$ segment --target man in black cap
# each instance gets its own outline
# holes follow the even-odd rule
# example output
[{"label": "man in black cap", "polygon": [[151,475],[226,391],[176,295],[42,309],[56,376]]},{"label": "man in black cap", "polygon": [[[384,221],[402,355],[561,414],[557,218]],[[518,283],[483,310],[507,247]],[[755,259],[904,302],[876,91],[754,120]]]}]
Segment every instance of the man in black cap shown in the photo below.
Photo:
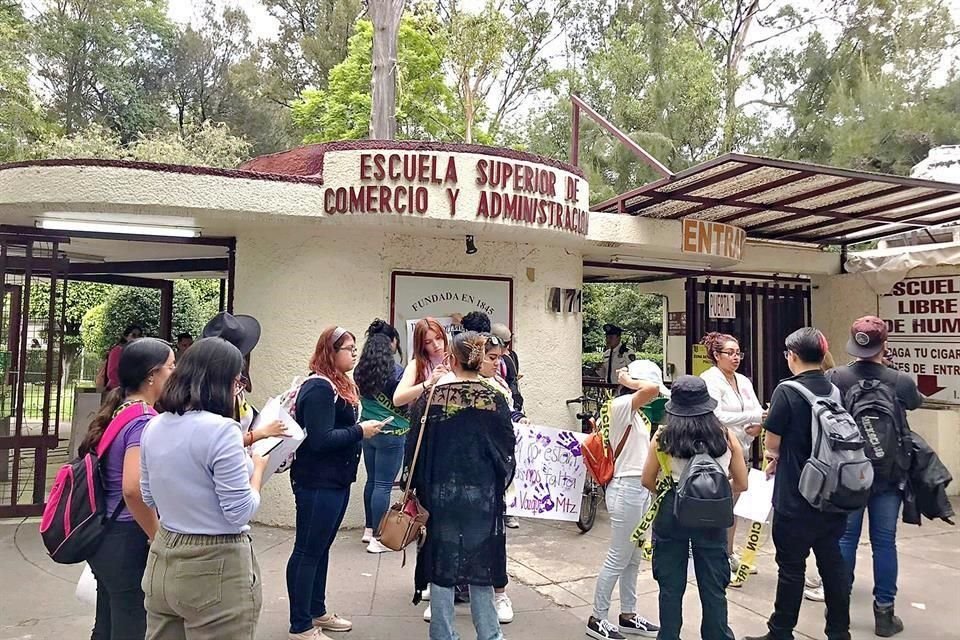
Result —
[{"label": "man in black cap", "polygon": [[896,532],[910,454],[902,436],[909,430],[904,409],[911,410],[918,408],[924,401],[913,379],[883,364],[888,335],[886,323],[876,315],[858,318],[852,325],[846,351],[857,359],[851,364],[833,369],[826,375],[840,390],[846,408],[857,422],[867,444],[867,452],[874,464],[874,481],[869,501],[865,508],[848,515],[846,529],[840,541],[849,580],[853,580],[857,546],[859,542],[865,511],[869,511],[870,540],[873,554],[875,634],[881,637],[889,637],[904,630],[902,620],[894,614],[898,567]]},{"label": "man in black cap", "polygon": [[622,340],[622,329],[618,326],[610,323],[603,325],[607,348],[604,352],[602,363],[596,370],[596,374],[606,382],[611,384],[618,383],[618,370],[628,367],[630,363],[635,360],[636,356]]}]

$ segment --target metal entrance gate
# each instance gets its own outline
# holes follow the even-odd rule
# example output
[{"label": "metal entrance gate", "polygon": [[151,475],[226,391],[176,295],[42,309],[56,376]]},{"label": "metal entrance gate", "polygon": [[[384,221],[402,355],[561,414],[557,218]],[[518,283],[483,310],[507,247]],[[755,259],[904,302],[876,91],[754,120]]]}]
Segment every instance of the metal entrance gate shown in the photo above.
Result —
[{"label": "metal entrance gate", "polygon": [[[779,282],[751,282],[688,278],[686,282],[687,336],[688,345],[696,345],[707,332],[714,331],[731,334],[737,338],[747,357],[742,361],[739,372],[751,379],[762,402],[769,402],[773,390],[780,380],[791,375],[782,354],[784,339],[795,330],[811,324],[810,284],[803,282],[787,284]],[[735,301],[735,319],[709,318],[709,300],[711,292],[733,294]],[[686,371],[691,372],[693,361],[692,349],[687,349]]]},{"label": "metal entrance gate", "polygon": [[[62,364],[62,325],[68,262],[58,256],[58,242],[0,233],[0,280],[2,287],[0,298],[0,517],[30,516],[42,513],[47,491],[49,452],[58,446],[60,409],[63,400],[61,390]],[[43,304],[39,304],[38,296],[43,296]],[[45,309],[45,313],[37,314],[37,309]]]}]

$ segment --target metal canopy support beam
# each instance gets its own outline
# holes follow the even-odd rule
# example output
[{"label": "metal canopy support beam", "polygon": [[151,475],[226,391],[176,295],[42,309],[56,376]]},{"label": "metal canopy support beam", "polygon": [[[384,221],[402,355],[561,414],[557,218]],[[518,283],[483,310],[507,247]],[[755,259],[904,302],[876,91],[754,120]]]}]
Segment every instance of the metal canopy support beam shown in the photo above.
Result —
[{"label": "metal canopy support beam", "polygon": [[[928,209],[914,211],[894,217],[882,218],[856,216],[852,221],[826,223],[822,222],[804,225],[786,232],[781,232],[770,237],[774,240],[788,235],[792,236],[816,229],[821,230],[854,221],[879,221],[891,226],[897,226],[927,228],[941,225],[948,220],[920,221],[919,218],[960,209],[960,201],[953,202]],[[903,202],[909,204],[894,204],[886,209],[889,210],[920,203],[926,200],[932,200],[942,198],[943,194],[914,198]],[[882,236],[905,231],[905,229],[899,229],[894,232],[887,231],[879,232]],[[857,229],[847,230],[847,233],[855,233]],[[825,238],[829,233],[816,236]],[[866,225],[861,228],[869,228],[871,225]]]},{"label": "metal canopy support beam", "polygon": [[583,267],[602,268],[653,273],[668,274],[678,277],[698,276],[709,277],[722,277],[768,281],[810,283],[810,278],[787,276],[780,277],[776,275],[721,271],[705,269],[704,270],[684,269],[650,265],[646,266],[638,264],[614,264],[592,261],[584,261]]},{"label": "metal canopy support beam", "polygon": [[160,306],[160,325],[159,329],[160,337],[168,342],[172,342],[172,323],[173,307],[174,285],[173,281],[162,281],[160,288],[161,297]]},{"label": "metal canopy support beam", "polygon": [[[811,177],[816,174],[809,171],[803,171],[779,179],[771,182],[758,185],[744,190],[731,195],[730,198],[736,200],[742,200],[749,197],[798,182],[804,179]],[[695,214],[712,207],[710,204],[703,204],[693,209],[685,211],[679,214],[671,214],[665,218],[671,218],[682,217]],[[722,217],[715,221],[725,223],[736,220],[742,216],[742,211]]]},{"label": "metal canopy support beam", "polygon": [[35,227],[12,225],[0,225],[0,233],[13,233],[19,236],[26,235],[36,236],[37,240],[49,242],[56,238],[58,242],[68,242],[70,238],[147,242],[169,244],[182,244],[229,247],[234,238],[209,236],[191,237],[157,236],[135,234],[80,231],[61,231],[51,232]]},{"label": "metal canopy support beam", "polygon": [[131,276],[103,274],[79,274],[71,276],[71,280],[104,284],[160,289],[165,281],[161,280]]},{"label": "metal canopy support beam", "polygon": [[228,268],[228,258],[187,258],[183,259],[171,259],[93,263],[70,263],[70,274],[129,274],[152,273],[176,273],[199,272],[226,272]]},{"label": "metal canopy support beam", "polygon": [[593,109],[576,95],[572,93],[570,97],[573,110],[573,122],[575,126],[572,131],[571,150],[571,159],[576,155],[577,160],[572,160],[573,164],[579,166],[579,122],[580,118],[579,111],[583,110],[591,119],[623,144],[642,160],[645,164],[661,176],[668,177],[674,175],[668,168],[605,118]]}]

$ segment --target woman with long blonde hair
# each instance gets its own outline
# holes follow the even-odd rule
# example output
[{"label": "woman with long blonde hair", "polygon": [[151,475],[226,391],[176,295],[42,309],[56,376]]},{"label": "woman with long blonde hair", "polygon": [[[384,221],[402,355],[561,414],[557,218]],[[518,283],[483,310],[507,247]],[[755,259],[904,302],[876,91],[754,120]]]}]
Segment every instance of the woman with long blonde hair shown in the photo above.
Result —
[{"label": "woman with long blonde hair", "polygon": [[435,319],[427,317],[416,322],[413,334],[413,353],[393,396],[394,405],[401,407],[412,403],[418,399],[444,375],[450,371],[443,361],[449,351],[449,347],[445,330]]},{"label": "woman with long blonde hair", "polygon": [[361,449],[361,441],[379,434],[384,423],[373,420],[359,421],[359,391],[348,375],[358,361],[355,336],[342,327],[328,327],[322,331],[309,365],[311,374],[300,388],[296,400],[296,420],[305,430],[306,436],[291,467],[290,473],[296,508],[296,532],[294,548],[287,566],[286,576],[290,609],[289,639],[294,640],[318,640],[326,637],[322,631],[351,631],[352,623],[330,612],[326,605],[326,584],[330,550],[349,503],[350,489],[356,478]]}]

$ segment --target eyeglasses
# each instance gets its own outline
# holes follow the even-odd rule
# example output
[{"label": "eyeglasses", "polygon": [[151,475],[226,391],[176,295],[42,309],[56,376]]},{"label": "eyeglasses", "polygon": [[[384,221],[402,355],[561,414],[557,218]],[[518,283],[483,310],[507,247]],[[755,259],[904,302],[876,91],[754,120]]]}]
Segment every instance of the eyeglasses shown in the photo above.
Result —
[{"label": "eyeglasses", "polygon": [[354,346],[346,347],[342,347],[336,350],[339,352],[340,351],[347,351],[351,352],[352,355],[356,355],[358,352],[356,345],[352,345]]},{"label": "eyeglasses", "polygon": [[789,354],[792,352],[789,350],[784,350],[783,353],[783,355],[785,359],[789,359]]},{"label": "eyeglasses", "polygon": [[746,357],[746,352],[742,351],[719,351],[716,353],[720,353],[732,358],[742,358]]}]

